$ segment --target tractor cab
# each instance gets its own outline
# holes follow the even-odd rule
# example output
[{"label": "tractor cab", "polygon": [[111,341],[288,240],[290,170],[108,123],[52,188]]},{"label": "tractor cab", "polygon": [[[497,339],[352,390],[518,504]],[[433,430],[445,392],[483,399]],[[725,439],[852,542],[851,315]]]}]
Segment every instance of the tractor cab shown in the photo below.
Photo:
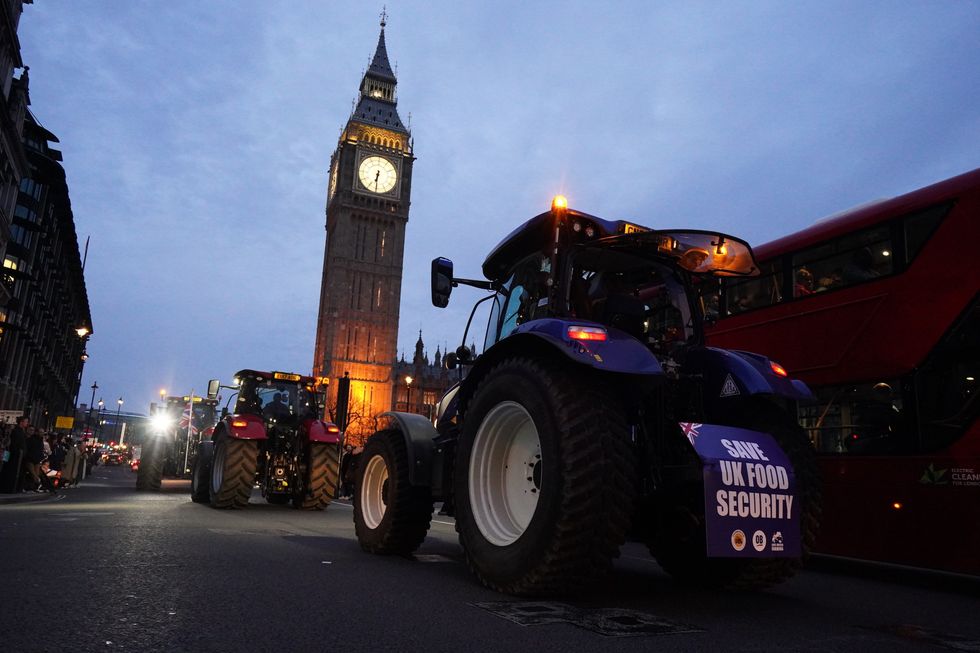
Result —
[{"label": "tractor cab", "polygon": [[317,419],[318,404],[313,379],[297,374],[278,372],[261,372],[253,370],[242,370],[236,374],[239,390],[235,410],[236,414],[258,417],[267,424],[295,425],[309,419]]},{"label": "tractor cab", "polygon": [[461,283],[494,290],[484,350],[521,329],[521,325],[544,318],[582,321],[578,339],[604,339],[607,327],[634,337],[660,356],[682,344],[703,345],[703,318],[711,313],[711,294],[704,291],[718,287],[711,279],[726,276],[751,276],[759,274],[751,249],[745,241],[722,233],[690,230],[655,230],[626,221],[610,221],[567,208],[567,201],[559,195],[553,202],[551,211],[535,216],[509,234],[489,255],[481,267],[487,282],[452,278],[452,261],[442,258],[433,261],[433,303],[444,307],[452,287]]}]

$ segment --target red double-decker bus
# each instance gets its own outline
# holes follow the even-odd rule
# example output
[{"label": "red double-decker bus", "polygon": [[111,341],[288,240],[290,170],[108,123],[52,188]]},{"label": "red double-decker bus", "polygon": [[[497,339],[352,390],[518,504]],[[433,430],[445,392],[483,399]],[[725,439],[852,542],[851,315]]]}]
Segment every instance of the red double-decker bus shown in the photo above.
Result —
[{"label": "red double-decker bus", "polygon": [[980,368],[980,169],[895,198],[869,204],[821,221],[807,229],[755,249],[762,276],[724,281],[715,323],[709,330],[709,345],[763,352],[810,385],[817,400],[799,407],[799,418],[818,452],[824,479],[824,510],[818,551],[826,554],[980,575],[980,436],[978,388]]}]

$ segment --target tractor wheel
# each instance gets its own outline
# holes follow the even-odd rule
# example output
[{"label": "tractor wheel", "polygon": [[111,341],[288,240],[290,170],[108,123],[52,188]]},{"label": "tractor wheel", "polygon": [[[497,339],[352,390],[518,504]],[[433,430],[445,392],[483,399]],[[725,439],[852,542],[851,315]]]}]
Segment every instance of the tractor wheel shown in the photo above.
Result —
[{"label": "tractor wheel", "polygon": [[793,466],[801,508],[802,558],[738,559],[707,557],[703,515],[696,517],[699,524],[696,537],[683,539],[665,536],[650,542],[650,549],[660,566],[669,574],[681,582],[706,587],[725,587],[734,589],[755,590],[778,584],[794,575],[808,555],[815,541],[819,526],[821,510],[821,482],[814,452],[804,432],[788,414],[772,405],[756,405],[740,412],[741,417],[731,420],[733,426],[769,433],[785,452]]},{"label": "tractor wheel", "polygon": [[251,440],[241,440],[224,436],[215,443],[210,480],[210,503],[213,508],[241,508],[247,505],[254,482],[257,465],[258,443]]},{"label": "tractor wheel", "polygon": [[155,491],[160,489],[163,475],[163,468],[165,460],[164,449],[165,444],[162,438],[153,438],[144,445],[137,474],[136,486],[138,490],[146,490]]},{"label": "tractor wheel", "polygon": [[362,549],[368,552],[382,554],[408,555],[415,551],[423,541],[430,526],[433,505],[430,488],[410,485],[408,451],[402,434],[394,429],[376,432],[367,440],[356,471],[353,499],[355,532]]},{"label": "tractor wheel", "polygon": [[517,595],[546,595],[576,591],[609,569],[628,531],[634,495],[635,462],[630,449],[629,427],[615,399],[599,383],[550,363],[514,358],[496,365],[480,383],[465,413],[455,465],[456,526],[469,567],[486,587]]},{"label": "tractor wheel", "polygon": [[210,500],[209,489],[209,482],[211,475],[211,466],[213,454],[213,443],[209,441],[202,441],[199,445],[198,451],[192,471],[192,480],[191,497],[193,502],[200,503],[208,503]]},{"label": "tractor wheel", "polygon": [[292,504],[294,508],[306,510],[322,510],[327,507],[334,497],[339,473],[339,460],[340,452],[338,444],[312,442],[308,444],[307,452],[309,487],[301,486],[296,494],[292,498]]}]

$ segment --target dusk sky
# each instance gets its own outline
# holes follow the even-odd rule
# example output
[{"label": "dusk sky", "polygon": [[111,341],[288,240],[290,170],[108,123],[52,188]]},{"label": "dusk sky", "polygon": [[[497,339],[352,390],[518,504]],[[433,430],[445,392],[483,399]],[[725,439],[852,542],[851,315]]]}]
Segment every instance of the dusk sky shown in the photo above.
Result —
[{"label": "dusk sky", "polygon": [[[410,356],[421,327],[428,350],[458,346],[468,311],[481,292],[461,287],[442,312],[429,303],[429,262],[439,254],[454,259],[458,276],[478,277],[484,255],[517,224],[548,208],[553,193],[565,192],[572,207],[610,219],[630,219],[653,227],[718,229],[761,244],[854,205],[907,192],[980,166],[980,2],[387,2],[386,46],[398,79],[398,110],[414,136],[415,162],[401,301],[399,350]],[[60,140],[81,247],[91,237],[85,274],[94,325],[79,401],[88,404],[93,380],[111,408],[122,395],[126,411],[146,412],[162,386],[172,393],[203,392],[209,377],[228,381],[240,367],[311,372],[324,243],[324,211],[329,161],[377,42],[382,4],[301,0],[40,0],[26,6],[19,30],[23,60],[30,68],[31,111]]]}]

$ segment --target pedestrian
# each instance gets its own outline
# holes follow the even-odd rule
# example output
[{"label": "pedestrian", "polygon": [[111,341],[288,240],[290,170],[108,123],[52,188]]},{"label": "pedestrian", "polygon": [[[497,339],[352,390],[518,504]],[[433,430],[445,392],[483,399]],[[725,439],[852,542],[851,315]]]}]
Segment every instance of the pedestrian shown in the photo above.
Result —
[{"label": "pedestrian", "polygon": [[24,465],[28,482],[34,484],[29,487],[24,486],[24,491],[40,491],[41,482],[40,477],[41,472],[40,468],[41,462],[45,459],[44,446],[45,442],[40,432],[33,427],[28,427],[29,437],[27,438],[24,456]]},{"label": "pedestrian", "polygon": [[68,437],[65,443],[65,456],[62,468],[62,486],[76,485],[79,478],[81,453],[71,437]]},{"label": "pedestrian", "polygon": [[0,490],[7,493],[19,492],[20,488],[20,482],[25,451],[26,447],[28,419],[25,415],[17,418],[14,428],[10,431],[8,449],[8,462],[4,464],[0,478]]}]

